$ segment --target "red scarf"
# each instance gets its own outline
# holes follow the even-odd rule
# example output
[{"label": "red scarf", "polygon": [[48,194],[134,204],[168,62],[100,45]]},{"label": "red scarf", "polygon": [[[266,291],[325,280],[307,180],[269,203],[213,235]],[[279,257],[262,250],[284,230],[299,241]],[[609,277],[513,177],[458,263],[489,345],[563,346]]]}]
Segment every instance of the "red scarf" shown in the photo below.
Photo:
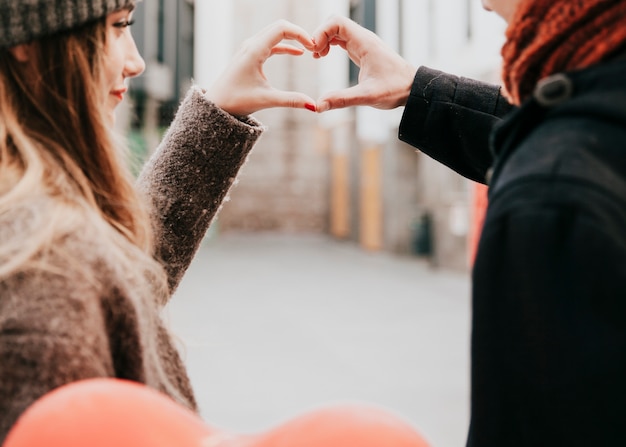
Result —
[{"label": "red scarf", "polygon": [[511,103],[518,105],[532,94],[534,88],[538,81],[547,76],[563,71],[584,68],[611,58],[620,53],[626,51],[626,0],[521,0],[519,5],[506,31],[507,40],[502,49],[504,93]]}]

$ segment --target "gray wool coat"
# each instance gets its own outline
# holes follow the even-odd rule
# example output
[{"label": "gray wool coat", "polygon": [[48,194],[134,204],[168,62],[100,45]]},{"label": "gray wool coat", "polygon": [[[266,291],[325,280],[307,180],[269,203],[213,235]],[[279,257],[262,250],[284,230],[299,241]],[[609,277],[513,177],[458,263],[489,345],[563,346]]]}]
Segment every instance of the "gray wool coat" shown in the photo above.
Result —
[{"label": "gray wool coat", "polygon": [[[196,402],[183,362],[159,314],[173,293],[194,256],[205,233],[252,147],[264,129],[251,117],[238,119],[226,113],[205,99],[199,89],[193,87],[187,95],[161,145],[145,166],[138,180],[138,187],[154,204],[154,224],[157,236],[157,258],[161,259],[168,276],[169,290],[158,292],[163,296],[150,296],[153,291],[137,290],[136,272],[121,274],[106,257],[107,244],[94,238],[88,224],[54,244],[63,244],[63,253],[71,253],[71,258],[59,256],[57,265],[64,269],[64,274],[43,271],[36,274],[18,274],[0,281],[0,445],[21,413],[40,396],[59,386],[70,382],[93,377],[114,377],[138,381],[165,393],[184,405],[196,411]],[[94,271],[99,281],[85,281],[80,274],[72,275],[72,268]],[[12,230],[0,227],[0,235]]]}]

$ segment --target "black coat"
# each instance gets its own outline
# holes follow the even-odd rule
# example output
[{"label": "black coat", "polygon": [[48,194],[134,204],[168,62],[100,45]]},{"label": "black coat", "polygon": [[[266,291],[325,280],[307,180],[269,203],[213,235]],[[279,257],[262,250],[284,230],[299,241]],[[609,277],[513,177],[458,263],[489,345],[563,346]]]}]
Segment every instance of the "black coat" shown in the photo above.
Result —
[{"label": "black coat", "polygon": [[472,399],[468,447],[558,446],[626,446],[626,210],[626,60],[618,60],[588,69],[550,78],[552,82],[536,90],[534,97],[517,109],[507,104],[496,87],[426,69],[419,69],[400,127],[400,138],[472,180],[490,183],[488,209],[473,270]]}]

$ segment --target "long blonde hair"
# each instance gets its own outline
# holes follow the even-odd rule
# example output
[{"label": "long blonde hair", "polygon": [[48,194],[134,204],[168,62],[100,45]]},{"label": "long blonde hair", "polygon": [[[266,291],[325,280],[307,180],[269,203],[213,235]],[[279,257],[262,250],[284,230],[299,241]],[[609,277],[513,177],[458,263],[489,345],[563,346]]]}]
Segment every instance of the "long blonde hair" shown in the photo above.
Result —
[{"label": "long blonde hair", "polygon": [[[87,217],[123,249],[117,255],[137,258],[137,253],[144,253],[143,257],[152,259],[153,237],[148,212],[133,185],[134,181],[125,156],[111,134],[110,126],[102,110],[103,99],[99,82],[105,42],[105,19],[75,29],[39,40],[33,44],[32,59],[26,64],[18,62],[7,50],[0,52],[0,224],[8,228],[0,240],[0,278],[17,271],[63,231],[71,231],[72,221]],[[32,231],[27,232],[10,229],[10,220],[17,216],[25,217]],[[51,201],[37,198],[54,198],[52,206]]]}]

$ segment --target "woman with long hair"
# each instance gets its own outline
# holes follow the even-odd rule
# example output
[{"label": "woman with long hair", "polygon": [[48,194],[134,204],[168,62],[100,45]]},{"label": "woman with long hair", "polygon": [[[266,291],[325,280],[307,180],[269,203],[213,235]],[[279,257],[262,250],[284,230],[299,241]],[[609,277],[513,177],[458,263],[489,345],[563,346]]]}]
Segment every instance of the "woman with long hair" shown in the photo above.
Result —
[{"label": "woman with long hair", "polygon": [[398,137],[472,180],[489,184],[489,204],[473,268],[473,303],[471,417],[468,445],[477,447],[626,445],[623,422],[626,417],[626,172],[626,0],[483,0],[483,5],[507,20],[506,41],[502,49],[502,88],[424,67],[414,68],[373,34],[344,17],[333,17],[314,33],[316,57],[324,57],[332,46],[341,46],[361,69],[358,84],[348,90],[328,93],[318,101],[318,111],[354,105],[371,105],[385,110],[405,105]]},{"label": "woman with long hair", "polygon": [[221,77],[206,91],[194,85],[186,95],[169,130],[135,182],[129,170],[126,155],[113,134],[114,112],[127,90],[126,80],[143,72],[144,66],[130,31],[135,0],[0,0],[0,444],[19,415],[36,399],[62,384],[94,377],[121,378],[143,383],[168,395],[181,404],[195,411],[197,405],[185,368],[159,313],[178,285],[210,223],[263,128],[250,114],[263,108],[284,106],[311,109],[314,101],[303,94],[274,90],[263,75],[263,63],[274,54],[302,55],[303,50],[281,41],[289,38],[311,49],[313,42],[301,28],[281,20],[248,39]]}]

